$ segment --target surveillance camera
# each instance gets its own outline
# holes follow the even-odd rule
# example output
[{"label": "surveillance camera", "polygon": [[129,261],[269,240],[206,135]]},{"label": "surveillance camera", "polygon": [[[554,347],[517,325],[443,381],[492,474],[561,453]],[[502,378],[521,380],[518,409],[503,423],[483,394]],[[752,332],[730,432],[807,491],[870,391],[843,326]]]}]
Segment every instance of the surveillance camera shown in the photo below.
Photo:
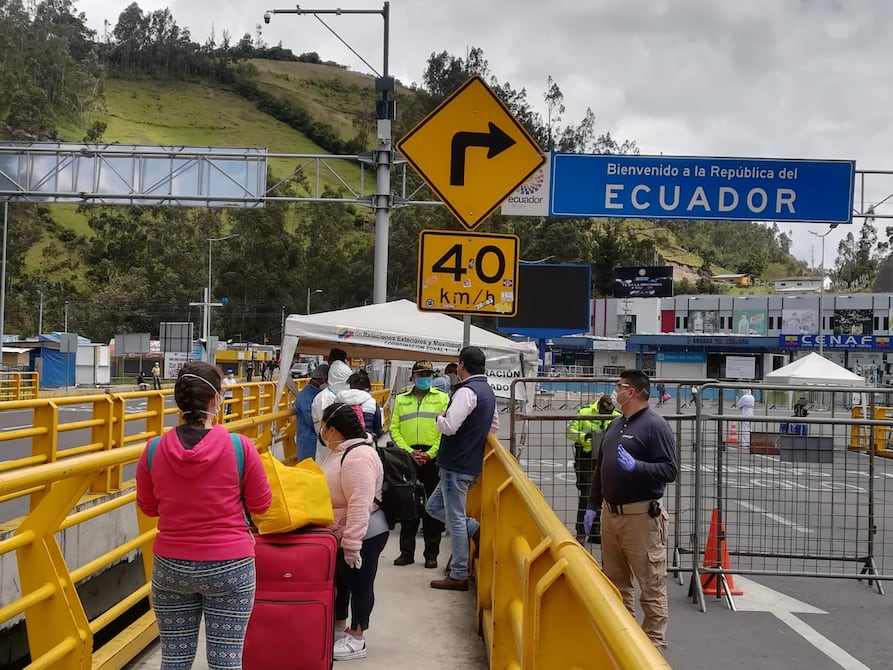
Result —
[{"label": "surveillance camera", "polygon": [[272,15],[269,11],[268,11],[264,13],[263,18],[265,23],[268,24],[270,23]]}]

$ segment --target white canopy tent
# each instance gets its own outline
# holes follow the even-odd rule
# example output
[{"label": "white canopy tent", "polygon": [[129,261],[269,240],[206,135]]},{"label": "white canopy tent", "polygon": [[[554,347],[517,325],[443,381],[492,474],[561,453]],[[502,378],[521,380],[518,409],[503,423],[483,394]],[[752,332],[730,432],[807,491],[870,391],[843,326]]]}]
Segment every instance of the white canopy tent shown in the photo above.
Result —
[{"label": "white canopy tent", "polygon": [[805,356],[796,360],[789,364],[765,375],[765,382],[799,386],[842,386],[849,387],[865,385],[865,379],[860,375],[856,374],[816,353],[812,352]]},{"label": "white canopy tent", "polygon": [[[463,322],[447,314],[419,311],[413,302],[406,300],[396,301],[309,315],[293,314],[286,319],[281,355],[282,369],[286,370],[295,353],[327,355],[332,347],[341,348],[353,358],[413,361],[424,358],[434,361],[455,361],[463,344]],[[480,347],[486,355],[488,379],[497,396],[508,398],[510,381],[514,378],[535,375],[538,367],[538,349],[534,342],[516,342],[472,325],[469,344]],[[285,384],[285,375],[281,375],[276,398],[277,405]],[[524,399],[522,387],[517,393],[517,397]]]},{"label": "white canopy tent", "polygon": [[[860,375],[856,374],[816,353],[812,352],[764,376],[766,383],[782,384],[799,388],[801,393],[787,392],[787,405],[792,408],[795,395],[803,395],[806,387],[823,387],[809,393],[811,403],[824,407],[830,407],[834,401],[835,395],[830,387],[862,387],[866,385],[865,379]],[[865,397],[865,393],[853,393],[852,396],[845,394],[839,398],[846,398],[846,406],[861,403]]]}]

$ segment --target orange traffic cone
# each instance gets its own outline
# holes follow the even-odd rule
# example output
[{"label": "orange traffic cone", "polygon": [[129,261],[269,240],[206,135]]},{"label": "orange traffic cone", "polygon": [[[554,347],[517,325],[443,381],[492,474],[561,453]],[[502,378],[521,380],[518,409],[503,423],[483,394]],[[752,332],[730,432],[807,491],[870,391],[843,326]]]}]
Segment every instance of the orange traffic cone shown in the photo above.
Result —
[{"label": "orange traffic cone", "polygon": [[728,432],[727,444],[738,444],[737,427],[736,422],[730,422]]},{"label": "orange traffic cone", "polygon": [[[718,509],[714,507],[713,509],[708,539],[702,567],[713,568],[731,569],[731,565],[725,535],[724,523],[720,525]],[[734,586],[732,574],[701,574],[702,589],[705,595],[719,596],[727,593],[734,596],[743,595],[743,591]]]}]

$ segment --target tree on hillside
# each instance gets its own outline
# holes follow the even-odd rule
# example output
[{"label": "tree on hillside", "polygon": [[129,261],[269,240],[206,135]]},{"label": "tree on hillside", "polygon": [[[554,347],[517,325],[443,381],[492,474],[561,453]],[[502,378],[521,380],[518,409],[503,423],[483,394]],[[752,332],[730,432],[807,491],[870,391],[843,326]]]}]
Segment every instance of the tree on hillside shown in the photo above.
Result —
[{"label": "tree on hillside", "polygon": [[97,100],[100,72],[94,56],[93,33],[86,26],[84,14],[75,14],[71,0],[47,0],[36,5],[32,19],[20,0],[0,3],[0,129],[0,138],[19,139],[46,139],[54,136],[57,119],[77,120]]},{"label": "tree on hillside", "polygon": [[833,282],[846,289],[859,289],[869,285],[873,282],[881,262],[889,251],[889,240],[879,244],[874,217],[865,217],[857,242],[851,231],[838,245],[838,253],[832,273]]}]

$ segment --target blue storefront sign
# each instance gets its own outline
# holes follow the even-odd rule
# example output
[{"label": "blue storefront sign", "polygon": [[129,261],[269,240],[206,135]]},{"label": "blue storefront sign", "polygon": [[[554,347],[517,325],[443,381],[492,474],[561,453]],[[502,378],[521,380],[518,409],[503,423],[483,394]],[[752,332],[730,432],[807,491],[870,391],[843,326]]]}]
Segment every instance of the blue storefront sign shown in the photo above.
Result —
[{"label": "blue storefront sign", "polygon": [[829,349],[889,349],[891,337],[886,335],[825,335],[804,334],[800,335],[779,335],[779,345],[788,348],[819,348],[821,341],[821,347]]},{"label": "blue storefront sign", "polygon": [[555,153],[551,159],[550,215],[564,217],[662,218],[693,220],[761,220],[842,224],[852,222],[853,192],[855,165],[854,161],[826,161],[731,158],[596,155]]},{"label": "blue storefront sign", "polygon": [[706,352],[691,352],[669,351],[656,352],[655,357],[657,362],[674,363],[706,363]]}]

